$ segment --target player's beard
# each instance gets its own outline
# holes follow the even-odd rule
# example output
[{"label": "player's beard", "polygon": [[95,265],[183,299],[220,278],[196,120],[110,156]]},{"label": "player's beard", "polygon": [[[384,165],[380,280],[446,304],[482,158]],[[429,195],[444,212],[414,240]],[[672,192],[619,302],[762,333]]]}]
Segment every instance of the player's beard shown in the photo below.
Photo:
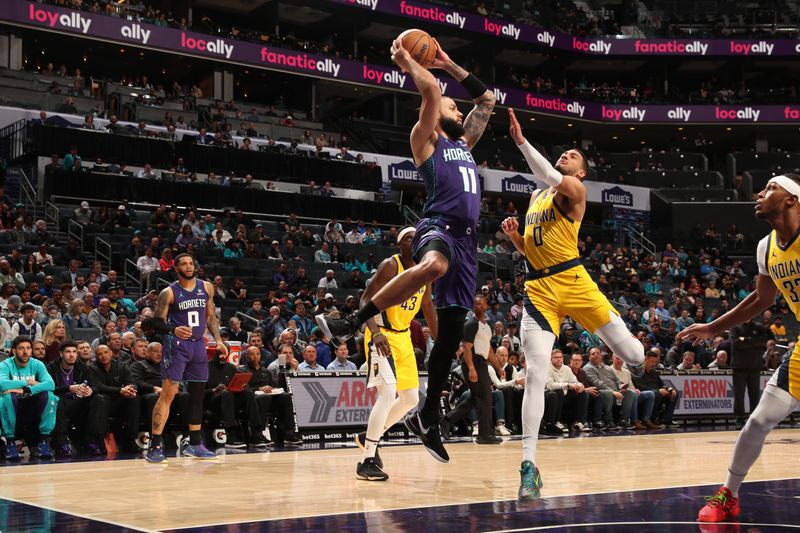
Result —
[{"label": "player's beard", "polygon": [[187,280],[187,281],[192,279],[195,277],[195,273],[194,272],[189,276],[188,276],[184,274],[180,271],[178,269],[177,273],[179,278],[180,278],[183,280]]},{"label": "player's beard", "polygon": [[461,139],[465,134],[465,130],[463,126],[453,119],[442,117],[440,117],[439,122],[441,128],[444,133],[452,140]]}]

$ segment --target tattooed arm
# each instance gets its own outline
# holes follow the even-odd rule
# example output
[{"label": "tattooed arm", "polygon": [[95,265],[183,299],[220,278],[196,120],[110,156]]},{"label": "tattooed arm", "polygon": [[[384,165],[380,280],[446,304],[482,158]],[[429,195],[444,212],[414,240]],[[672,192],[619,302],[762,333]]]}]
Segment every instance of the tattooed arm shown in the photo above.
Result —
[{"label": "tattooed arm", "polygon": [[[481,137],[491,117],[496,100],[494,93],[487,89],[483,94],[473,100],[475,106],[469,113],[464,121],[465,135],[465,139],[470,149],[473,148]],[[469,73],[464,69],[447,57],[440,66],[440,67],[454,77],[457,81],[461,82],[467,78]]]},{"label": "tattooed arm", "polygon": [[218,352],[222,352],[228,354],[227,346],[224,343],[220,334],[220,325],[213,298],[214,296],[214,286],[210,283],[204,281],[206,291],[208,295],[207,314],[207,328],[210,334],[214,337]]}]

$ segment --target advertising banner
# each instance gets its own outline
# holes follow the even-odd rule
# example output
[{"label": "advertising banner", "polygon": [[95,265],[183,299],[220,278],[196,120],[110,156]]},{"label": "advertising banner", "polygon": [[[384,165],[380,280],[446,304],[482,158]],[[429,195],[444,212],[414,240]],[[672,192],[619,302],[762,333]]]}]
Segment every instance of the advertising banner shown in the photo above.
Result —
[{"label": "advertising banner", "polygon": [[607,37],[599,38],[582,38],[539,27],[484,16],[452,7],[448,7],[407,0],[327,0],[333,3],[352,6],[360,9],[403,17],[413,20],[441,25],[456,29],[469,31],[503,40],[528,43],[540,48],[565,50],[591,55],[614,56],[796,56],[800,53],[800,41],[787,39],[783,40],[725,39],[643,39]]},{"label": "advertising banner", "polygon": [[[721,374],[715,375],[707,374],[699,375],[662,375],[662,379],[667,385],[675,388],[678,393],[678,403],[675,410],[675,415],[732,415],[734,402],[733,380],[731,374]],[[760,387],[763,391],[772,374],[763,374],[760,380]],[[745,393],[745,409],[749,411],[749,401]]]},{"label": "advertising banner", "polygon": [[[287,378],[291,381],[291,390],[293,395],[297,424],[301,430],[308,428],[366,426],[370,411],[375,402],[377,393],[376,388],[368,389],[365,374],[354,372],[291,373]],[[424,399],[427,383],[427,374],[420,374],[420,397]]]},{"label": "advertising banner", "polygon": [[[412,78],[394,68],[280,48],[131,21],[125,19],[18,0],[6,0],[0,13],[0,21],[121,44],[166,51],[203,58],[386,89],[416,92]],[[800,122],[800,106],[774,105],[723,106],[643,105],[608,105],[534,93],[523,90],[491,85],[498,105],[581,120],[614,123],[714,123],[751,124]],[[437,73],[438,82],[443,94],[461,101],[470,100],[465,90],[451,78]],[[589,52],[597,46],[589,45]]]}]

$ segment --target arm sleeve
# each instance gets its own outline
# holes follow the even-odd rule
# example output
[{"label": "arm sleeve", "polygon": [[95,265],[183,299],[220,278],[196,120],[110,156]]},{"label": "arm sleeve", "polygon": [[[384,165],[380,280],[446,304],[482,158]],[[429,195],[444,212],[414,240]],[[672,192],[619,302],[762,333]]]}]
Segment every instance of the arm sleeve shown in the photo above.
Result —
[{"label": "arm sleeve", "polygon": [[463,342],[474,343],[478,330],[478,325],[479,325],[477,320],[472,319],[467,321],[464,327],[464,333]]},{"label": "arm sleeve", "polygon": [[527,140],[523,144],[518,146],[533,174],[535,179],[540,180],[549,186],[556,187],[561,184],[563,178],[562,174],[553,167],[542,154],[540,154]]},{"label": "arm sleeve", "polygon": [[55,388],[55,384],[51,376],[43,363],[39,362],[37,366],[35,378],[39,383],[31,388],[31,394],[36,394],[45,391],[54,391]]},{"label": "arm sleeve", "polygon": [[758,244],[756,255],[757,262],[759,274],[769,276],[769,272],[767,268],[767,255],[769,247],[769,242],[770,236],[768,235],[761,239],[761,240]]},{"label": "arm sleeve", "polygon": [[12,378],[10,373],[9,366],[5,364],[0,364],[0,391],[4,391],[17,388],[20,388],[27,385],[27,381],[17,380]]}]

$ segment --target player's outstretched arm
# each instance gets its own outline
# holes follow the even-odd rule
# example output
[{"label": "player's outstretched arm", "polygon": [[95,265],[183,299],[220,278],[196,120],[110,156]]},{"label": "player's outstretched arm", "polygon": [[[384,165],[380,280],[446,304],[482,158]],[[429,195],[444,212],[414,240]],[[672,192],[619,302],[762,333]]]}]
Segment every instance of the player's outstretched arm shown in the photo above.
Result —
[{"label": "player's outstretched arm", "polygon": [[479,80],[453,61],[443,50],[437,41],[437,54],[433,64],[433,68],[439,68],[447,72],[466,89],[475,105],[464,121],[465,140],[471,150],[482,136],[489,121],[496,102],[495,94],[491,91]]},{"label": "player's outstretched arm", "polygon": [[688,340],[696,344],[706,339],[712,338],[725,331],[737,325],[745,322],[753,318],[774,304],[778,290],[771,278],[759,273],[756,283],[756,289],[746,297],[734,308],[709,324],[695,324],[683,330],[676,335],[676,342]]},{"label": "player's outstretched arm", "polygon": [[562,175],[542,154],[531,145],[523,135],[521,127],[515,116],[513,109],[509,108],[510,134],[525,158],[535,178],[554,188],[568,198],[585,203],[586,193],[585,187],[579,179],[573,176]]},{"label": "player's outstretched arm", "polygon": [[411,146],[417,165],[422,163],[431,155],[425,153],[425,146],[434,144],[436,139],[434,137],[440,111],[441,93],[438,82],[431,72],[416,62],[402,46],[402,41],[398,38],[391,45],[391,58],[402,71],[410,74],[422,98],[418,121],[411,133]]}]

